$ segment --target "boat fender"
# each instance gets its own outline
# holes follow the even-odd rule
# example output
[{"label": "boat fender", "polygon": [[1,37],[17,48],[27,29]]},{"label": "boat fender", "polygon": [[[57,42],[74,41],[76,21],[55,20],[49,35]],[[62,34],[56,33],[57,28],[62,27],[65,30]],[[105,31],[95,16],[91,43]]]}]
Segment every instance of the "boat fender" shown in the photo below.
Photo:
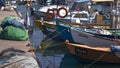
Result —
[{"label": "boat fender", "polygon": [[[66,7],[61,7],[60,9],[59,7],[57,14],[60,18],[64,18],[68,15],[68,11]],[[61,15],[61,11],[64,10],[65,12],[65,14]]]},{"label": "boat fender", "polygon": [[[56,15],[54,10],[52,9],[48,9],[46,15],[46,17],[50,19],[54,19],[55,15]],[[50,14],[51,13],[53,14]]]}]

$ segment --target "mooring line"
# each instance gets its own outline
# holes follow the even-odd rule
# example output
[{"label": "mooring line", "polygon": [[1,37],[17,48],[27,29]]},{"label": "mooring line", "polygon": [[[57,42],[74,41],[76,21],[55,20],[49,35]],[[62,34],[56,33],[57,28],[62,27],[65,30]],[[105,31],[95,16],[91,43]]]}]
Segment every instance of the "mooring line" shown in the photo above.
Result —
[{"label": "mooring line", "polygon": [[82,68],[87,68],[94,64],[95,63],[105,55],[107,53],[104,53],[94,61],[93,62],[89,64]]},{"label": "mooring line", "polygon": [[65,29],[63,30],[51,38],[47,40],[42,42],[42,44],[47,42],[51,40],[62,33],[64,30],[65,32]]}]

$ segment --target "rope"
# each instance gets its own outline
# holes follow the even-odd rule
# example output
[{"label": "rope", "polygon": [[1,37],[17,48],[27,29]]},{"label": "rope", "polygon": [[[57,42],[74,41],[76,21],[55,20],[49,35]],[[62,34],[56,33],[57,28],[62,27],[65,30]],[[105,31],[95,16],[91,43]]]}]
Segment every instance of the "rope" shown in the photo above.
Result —
[{"label": "rope", "polygon": [[64,41],[63,43],[55,44],[54,43],[54,47],[56,45],[64,44]]},{"label": "rope", "polygon": [[45,43],[51,40],[62,33],[65,29],[63,30],[51,38],[45,41],[42,42]]},{"label": "rope", "polygon": [[[65,43],[63,42],[64,43],[54,44],[53,46],[61,45]],[[42,47],[42,49],[43,49],[43,48]]]},{"label": "rope", "polygon": [[105,55],[107,53],[104,53],[94,61],[91,63],[85,66],[84,68],[88,68],[89,67],[95,63]]},{"label": "rope", "polygon": [[50,32],[46,37],[47,37],[53,33],[54,32]]}]

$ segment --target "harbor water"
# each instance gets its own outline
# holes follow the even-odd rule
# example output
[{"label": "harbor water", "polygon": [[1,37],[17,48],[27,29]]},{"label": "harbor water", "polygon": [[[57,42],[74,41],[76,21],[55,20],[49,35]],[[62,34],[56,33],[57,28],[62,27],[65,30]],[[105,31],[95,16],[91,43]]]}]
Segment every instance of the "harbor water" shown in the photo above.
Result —
[{"label": "harbor water", "polygon": [[[94,63],[94,60],[93,63],[83,63],[79,61],[76,57],[77,56],[74,56],[68,52],[67,48],[64,42],[60,36],[60,35],[57,31],[55,32],[49,32],[45,30],[42,32],[43,31],[38,32],[40,31],[35,31],[40,33],[36,33],[34,34],[38,34],[40,35],[36,35],[38,39],[39,40],[35,40],[35,43],[40,49],[37,50],[35,54],[37,58],[40,63],[39,63],[41,66],[41,68],[120,68],[120,65],[118,64],[98,64]],[[37,28],[36,26],[36,30],[40,30]],[[32,38],[32,40],[34,39],[36,38]],[[41,40],[41,44],[40,42]],[[44,37],[41,37],[42,36]]]}]

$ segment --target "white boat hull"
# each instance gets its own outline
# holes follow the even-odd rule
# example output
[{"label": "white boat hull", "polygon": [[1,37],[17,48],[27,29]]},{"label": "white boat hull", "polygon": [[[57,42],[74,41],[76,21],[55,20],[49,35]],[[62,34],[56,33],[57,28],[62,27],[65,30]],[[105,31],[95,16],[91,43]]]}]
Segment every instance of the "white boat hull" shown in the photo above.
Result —
[{"label": "white boat hull", "polygon": [[74,42],[78,43],[85,44],[92,46],[94,45],[97,46],[106,46],[117,45],[118,43],[119,42],[115,42],[112,40],[103,38],[95,36],[95,35],[78,30],[72,29],[71,30],[71,34],[74,41]]}]

